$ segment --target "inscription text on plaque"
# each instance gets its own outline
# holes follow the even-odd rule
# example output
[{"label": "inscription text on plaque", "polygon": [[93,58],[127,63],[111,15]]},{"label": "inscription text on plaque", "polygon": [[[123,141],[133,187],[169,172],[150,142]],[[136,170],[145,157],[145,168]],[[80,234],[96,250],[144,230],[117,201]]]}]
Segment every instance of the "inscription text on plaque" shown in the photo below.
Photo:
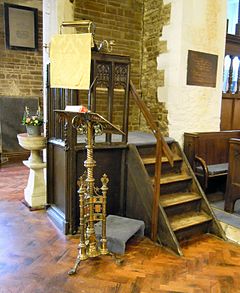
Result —
[{"label": "inscription text on plaque", "polygon": [[187,78],[187,85],[194,85],[210,87],[216,87],[217,64],[218,60],[218,56],[216,55],[201,52],[189,50],[188,53],[188,57]]}]

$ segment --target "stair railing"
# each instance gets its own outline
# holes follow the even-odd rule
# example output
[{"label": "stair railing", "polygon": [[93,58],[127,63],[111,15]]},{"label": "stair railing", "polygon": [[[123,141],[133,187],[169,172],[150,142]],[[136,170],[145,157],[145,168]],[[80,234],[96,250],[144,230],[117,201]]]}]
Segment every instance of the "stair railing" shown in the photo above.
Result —
[{"label": "stair railing", "polygon": [[162,154],[165,154],[172,167],[173,165],[173,154],[165,140],[159,128],[153,118],[150,112],[145,103],[138,95],[135,87],[132,81],[130,81],[130,91],[135,101],[141,112],[145,118],[147,123],[149,127],[156,139],[156,160],[155,164],[154,185],[154,189],[152,209],[151,222],[151,238],[155,243],[157,239],[158,219],[158,211],[160,191],[161,166],[162,162]]}]

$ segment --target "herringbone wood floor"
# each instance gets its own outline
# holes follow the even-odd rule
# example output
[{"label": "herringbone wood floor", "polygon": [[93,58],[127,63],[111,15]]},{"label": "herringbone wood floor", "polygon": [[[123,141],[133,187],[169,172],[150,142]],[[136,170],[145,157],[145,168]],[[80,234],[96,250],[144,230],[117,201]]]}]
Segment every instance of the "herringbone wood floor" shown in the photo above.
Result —
[{"label": "herringbone wood floor", "polygon": [[28,175],[28,169],[21,164],[9,166],[7,165],[0,167],[0,293],[23,293],[68,293],[72,292],[91,293],[125,293],[196,292],[210,292],[215,293],[222,292],[240,292],[240,247],[231,243],[227,243],[210,236],[205,236],[197,241],[187,244],[184,249],[184,257],[175,256],[147,239],[132,239],[128,244],[123,266],[117,266],[109,256],[83,261],[77,275],[70,277],[67,272],[74,262],[77,252],[78,237],[62,235],[48,218],[44,211],[38,211],[30,212],[21,202]]}]

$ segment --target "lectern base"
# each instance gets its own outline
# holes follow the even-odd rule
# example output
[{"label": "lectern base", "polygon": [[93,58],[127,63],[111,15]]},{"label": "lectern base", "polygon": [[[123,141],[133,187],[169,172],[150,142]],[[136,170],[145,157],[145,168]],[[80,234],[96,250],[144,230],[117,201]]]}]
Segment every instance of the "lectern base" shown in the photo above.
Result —
[{"label": "lectern base", "polygon": [[34,207],[30,206],[26,200],[24,199],[22,199],[21,202],[31,211],[42,210],[46,208],[45,205],[42,205]]}]

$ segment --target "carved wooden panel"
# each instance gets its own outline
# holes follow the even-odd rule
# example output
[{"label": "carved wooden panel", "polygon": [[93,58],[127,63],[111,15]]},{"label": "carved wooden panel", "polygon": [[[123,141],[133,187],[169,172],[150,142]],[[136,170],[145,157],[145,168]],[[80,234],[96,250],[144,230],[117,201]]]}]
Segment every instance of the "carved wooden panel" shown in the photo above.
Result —
[{"label": "carved wooden panel", "polygon": [[109,86],[110,81],[111,77],[111,71],[110,64],[106,63],[98,63],[96,67],[97,85],[100,86],[100,85],[108,88]]}]

